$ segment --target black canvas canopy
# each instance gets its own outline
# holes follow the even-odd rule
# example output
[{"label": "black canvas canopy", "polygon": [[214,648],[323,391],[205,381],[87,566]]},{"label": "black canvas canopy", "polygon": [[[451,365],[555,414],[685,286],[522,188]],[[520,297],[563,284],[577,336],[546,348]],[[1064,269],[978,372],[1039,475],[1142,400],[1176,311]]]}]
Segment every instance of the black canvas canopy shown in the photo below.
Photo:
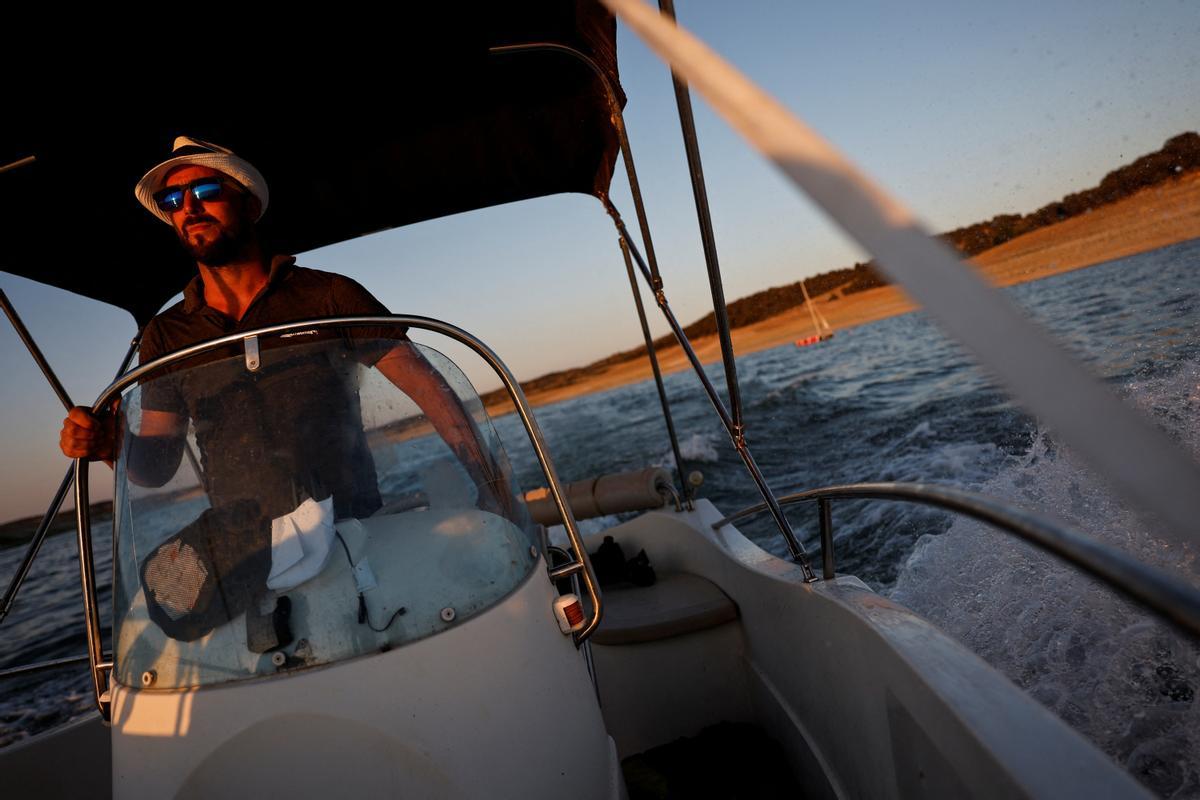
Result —
[{"label": "black canvas canopy", "polygon": [[260,229],[275,251],[293,253],[436,217],[559,192],[606,193],[618,145],[605,87],[586,64],[562,52],[492,53],[495,47],[546,42],[569,46],[596,62],[624,103],[617,80],[614,20],[596,2],[552,0],[509,4],[462,4],[419,15],[405,10],[400,24],[362,19],[349,26],[314,23],[280,41],[247,48],[227,34],[170,36],[114,61],[110,42],[66,41],[20,68],[25,76],[47,72],[70,76],[6,101],[8,116],[0,135],[0,167],[33,155],[36,161],[0,172],[0,269],[125,308],[142,324],[185,285],[195,270],[169,229],[135,200],[132,187],[146,170],[167,157],[177,134],[226,145],[258,167],[270,185],[271,203]]}]

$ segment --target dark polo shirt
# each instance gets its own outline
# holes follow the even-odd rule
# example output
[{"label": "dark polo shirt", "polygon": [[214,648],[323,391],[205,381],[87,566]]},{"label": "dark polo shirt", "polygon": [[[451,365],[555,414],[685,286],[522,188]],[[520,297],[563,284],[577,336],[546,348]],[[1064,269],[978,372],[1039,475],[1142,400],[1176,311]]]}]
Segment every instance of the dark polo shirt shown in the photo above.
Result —
[{"label": "dark polo shirt", "polygon": [[[198,275],[185,287],[183,300],[152,319],[143,332],[139,360],[144,363],[165,354],[199,342],[260,327],[302,320],[338,316],[391,314],[386,307],[354,280],[337,274],[295,266],[295,257],[275,256],[272,261],[267,284],[253,300],[241,320],[235,320],[205,304],[202,278]],[[363,335],[387,333],[363,328]],[[404,329],[393,329],[390,333],[401,336]]]},{"label": "dark polo shirt", "polygon": [[[262,367],[253,373],[246,368],[241,345],[185,361],[141,384],[140,407],[190,418],[200,453],[204,484],[214,508],[239,500],[254,500],[268,517],[280,516],[296,507],[306,496],[320,500],[332,494],[337,517],[367,516],[380,506],[375,468],[363,431],[357,381],[360,365],[372,365],[405,334],[402,326],[354,329],[353,333],[328,331],[262,339]],[[183,300],[153,319],[142,334],[141,363],[201,341],[281,323],[335,316],[385,315],[391,313],[357,282],[344,276],[295,266],[293,257],[276,256],[272,262],[268,282],[238,321],[206,305],[199,275],[185,288]]]}]

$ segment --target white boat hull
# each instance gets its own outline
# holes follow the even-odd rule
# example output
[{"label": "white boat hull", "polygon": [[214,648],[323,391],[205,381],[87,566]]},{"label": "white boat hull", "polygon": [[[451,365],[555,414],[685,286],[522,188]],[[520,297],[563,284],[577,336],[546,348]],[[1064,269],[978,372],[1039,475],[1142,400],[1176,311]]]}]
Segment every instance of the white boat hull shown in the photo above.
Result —
[{"label": "white boat hull", "polygon": [[[712,531],[721,514],[703,499],[692,513],[652,512],[603,533],[614,536],[628,555],[645,548],[661,579],[655,588],[626,590],[653,593],[681,573],[714,584],[736,607],[736,615],[675,636],[659,624],[657,638],[625,644],[592,644],[602,704],[598,706],[582,659],[551,618],[552,587],[540,568],[504,603],[454,629],[387,653],[273,679],[185,694],[152,692],[115,698],[116,725],[155,720],[159,731],[124,737],[112,750],[117,796],[150,797],[279,794],[310,798],[350,790],[358,796],[487,797],[618,797],[625,791],[617,761],[723,721],[754,723],[779,743],[807,796],[846,798],[938,797],[1128,798],[1149,796],[1125,771],[997,672],[924,620],[869,590],[854,577],[804,584],[799,568],[763,551],[730,526]],[[16,776],[17,796],[76,797],[81,789],[99,796],[108,776],[95,750],[108,747],[96,721],[50,733],[0,753],[0,775]],[[607,594],[610,622],[618,618],[618,591]],[[83,755],[69,775],[55,766]],[[175,754],[186,752],[192,768],[180,769]]]},{"label": "white boat hull", "polygon": [[[803,787],[813,796],[848,798],[935,797],[1147,797],[1149,793],[1105,755],[984,662],[917,615],[876,594],[852,576],[806,585],[798,567],[768,554],[729,525],[714,533],[711,526],[723,516],[704,499],[689,513],[652,512],[608,531],[630,556],[644,548],[659,575],[684,572],[715,583],[738,606],[738,621],[656,642],[594,648],[605,719],[623,758],[721,720],[755,722],[782,745]],[[641,701],[625,702],[616,695],[636,681]],[[599,535],[589,538],[589,550],[600,545]]]}]

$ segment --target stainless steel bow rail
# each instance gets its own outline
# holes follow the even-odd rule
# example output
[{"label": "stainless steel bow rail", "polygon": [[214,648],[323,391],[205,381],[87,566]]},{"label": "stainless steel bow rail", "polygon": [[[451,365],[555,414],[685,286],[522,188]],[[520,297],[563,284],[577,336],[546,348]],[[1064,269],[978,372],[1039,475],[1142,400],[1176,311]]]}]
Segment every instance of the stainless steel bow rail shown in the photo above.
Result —
[{"label": "stainless steel bow rail", "polygon": [[[1048,518],[1011,507],[991,497],[954,488],[918,483],[861,483],[831,486],[789,494],[777,500],[780,506],[816,501],[818,507],[824,580],[835,578],[835,567],[832,500],[839,499],[900,501],[943,508],[987,523],[1019,538],[1065,561],[1176,624],[1194,636],[1200,637],[1200,590],[1161,570],[1144,564],[1118,549],[1110,547]],[[727,516],[713,525],[714,530],[767,510],[765,502]]]}]

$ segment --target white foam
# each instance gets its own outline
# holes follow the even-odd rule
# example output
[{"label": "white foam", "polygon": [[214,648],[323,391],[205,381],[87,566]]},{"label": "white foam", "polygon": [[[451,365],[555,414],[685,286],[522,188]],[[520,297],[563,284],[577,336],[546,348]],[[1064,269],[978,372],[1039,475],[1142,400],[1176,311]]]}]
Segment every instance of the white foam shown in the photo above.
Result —
[{"label": "white foam", "polygon": [[919,423],[903,437],[902,441],[908,442],[916,440],[924,440],[936,437],[936,432],[930,422],[926,420]]},{"label": "white foam", "polygon": [[[680,453],[687,464],[708,463],[718,463],[720,456],[717,447],[717,439],[713,434],[693,433],[680,440],[679,445]],[[673,451],[669,449],[655,460],[654,465],[670,468],[676,466]]]},{"label": "white foam", "polygon": [[[957,637],[1121,763],[1150,788],[1165,797],[1197,796],[1200,786],[1200,648],[1154,617],[1069,567],[993,529],[959,518],[944,535],[921,537],[889,594]],[[984,493],[1012,501],[1019,506],[1063,519],[1079,530],[1192,581],[1200,583],[1200,562],[1194,549],[1174,547],[1155,536],[1153,520],[1132,511],[1114,497],[1104,483],[1043,433],[1026,456],[981,487]],[[1151,379],[1128,386],[1131,400],[1151,414],[1194,454],[1200,453],[1200,369],[1193,363],[1168,378]]]}]

